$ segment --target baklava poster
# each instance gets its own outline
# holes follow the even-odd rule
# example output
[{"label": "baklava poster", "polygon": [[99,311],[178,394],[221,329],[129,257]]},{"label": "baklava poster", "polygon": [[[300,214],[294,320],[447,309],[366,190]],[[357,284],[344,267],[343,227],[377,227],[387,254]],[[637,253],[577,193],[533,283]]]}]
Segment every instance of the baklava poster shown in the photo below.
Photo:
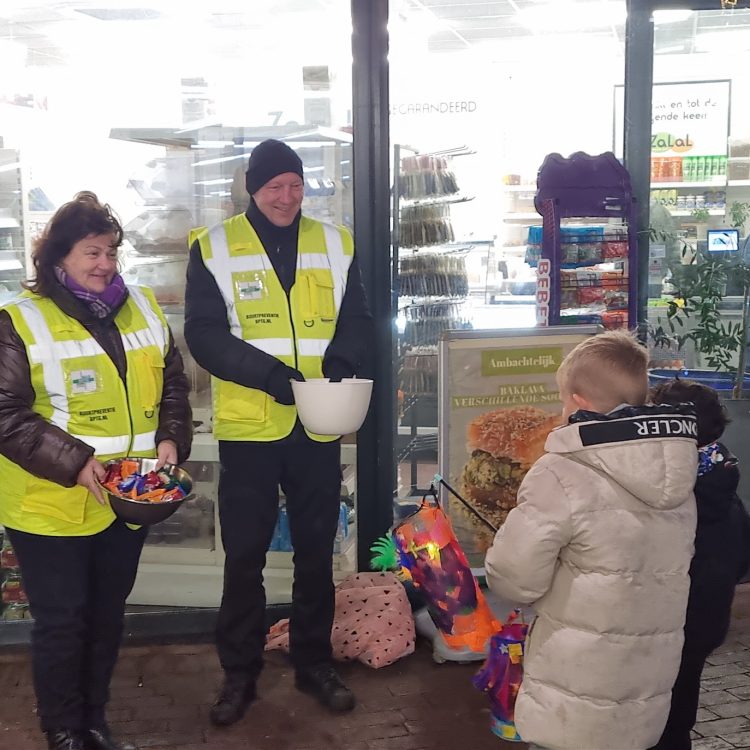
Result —
[{"label": "baklava poster", "polygon": [[545,336],[543,341],[529,337],[514,337],[505,345],[482,348],[457,348],[450,352],[449,435],[449,475],[467,502],[495,526],[500,526],[516,503],[517,491],[525,475],[536,460],[543,454],[545,441],[550,431],[560,425],[561,402],[554,375],[564,357],[581,338],[560,342],[557,336]]}]

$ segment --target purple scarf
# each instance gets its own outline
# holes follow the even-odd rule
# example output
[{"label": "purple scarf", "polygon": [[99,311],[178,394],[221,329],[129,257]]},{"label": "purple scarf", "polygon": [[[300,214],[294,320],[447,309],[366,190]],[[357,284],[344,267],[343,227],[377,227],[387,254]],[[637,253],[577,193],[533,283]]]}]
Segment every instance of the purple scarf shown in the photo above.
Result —
[{"label": "purple scarf", "polygon": [[113,312],[120,305],[127,295],[127,289],[123,280],[119,273],[116,273],[107,288],[102,293],[91,292],[76,282],[59,266],[55,266],[54,271],[59,282],[76,297],[84,302],[96,318],[104,318]]}]

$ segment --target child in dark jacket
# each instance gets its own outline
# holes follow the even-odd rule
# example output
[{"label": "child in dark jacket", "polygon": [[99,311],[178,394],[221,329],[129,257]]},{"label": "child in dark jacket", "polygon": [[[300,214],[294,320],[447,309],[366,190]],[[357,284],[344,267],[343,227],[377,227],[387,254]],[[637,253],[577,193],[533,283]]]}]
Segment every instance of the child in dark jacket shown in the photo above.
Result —
[{"label": "child in dark jacket", "polygon": [[736,492],[739,480],[737,459],[718,441],[729,421],[725,408],[714,390],[701,384],[685,380],[676,379],[652,389],[651,398],[654,404],[676,404],[690,402],[694,404],[698,423],[699,465],[695,489],[697,508],[697,524],[694,555],[690,569],[691,583],[684,630],[685,639],[679,672],[673,689],[670,713],[661,740],[650,750],[691,750],[691,729],[695,723],[698,706],[701,674],[707,657],[724,641],[729,628],[731,608],[736,583],[747,569],[750,562],[750,518]]}]

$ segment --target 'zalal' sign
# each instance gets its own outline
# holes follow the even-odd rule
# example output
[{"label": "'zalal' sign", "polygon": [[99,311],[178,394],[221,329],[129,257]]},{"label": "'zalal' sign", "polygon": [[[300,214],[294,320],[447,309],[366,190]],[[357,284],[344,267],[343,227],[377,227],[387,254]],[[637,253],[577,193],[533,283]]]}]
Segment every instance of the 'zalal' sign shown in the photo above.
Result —
[{"label": "'zalal' sign", "polygon": [[[731,82],[727,80],[716,80],[679,83],[668,83],[654,84],[652,91],[652,120],[651,153],[658,157],[681,156],[711,156],[726,155],[729,123],[729,109]],[[615,90],[615,153],[620,156],[623,152],[624,106],[624,88],[618,85]]]}]

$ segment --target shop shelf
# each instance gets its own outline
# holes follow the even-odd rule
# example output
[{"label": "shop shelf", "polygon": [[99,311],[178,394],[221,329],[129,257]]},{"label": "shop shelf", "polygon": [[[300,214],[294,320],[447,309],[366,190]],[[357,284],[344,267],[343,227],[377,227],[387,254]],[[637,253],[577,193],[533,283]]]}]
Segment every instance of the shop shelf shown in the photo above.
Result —
[{"label": "shop shelf", "polygon": [[520,221],[535,220],[541,222],[542,218],[537,212],[526,212],[520,213],[508,213],[503,216],[503,221],[507,222]]},{"label": "shop shelf", "polygon": [[[693,210],[668,210],[672,216],[692,216]],[[726,209],[708,209],[708,214],[712,216],[722,216],[726,214]]]},{"label": "shop shelf", "polygon": [[412,199],[401,199],[401,204],[402,208],[410,208],[416,206],[423,206],[438,205],[462,203],[474,200],[474,196],[453,194],[454,195],[428,197]]},{"label": "shop shelf", "polygon": [[651,190],[656,190],[666,188],[683,188],[687,189],[692,188],[722,187],[727,185],[727,181],[726,176],[722,176],[714,180],[695,182],[674,181],[664,182],[651,182]]}]

